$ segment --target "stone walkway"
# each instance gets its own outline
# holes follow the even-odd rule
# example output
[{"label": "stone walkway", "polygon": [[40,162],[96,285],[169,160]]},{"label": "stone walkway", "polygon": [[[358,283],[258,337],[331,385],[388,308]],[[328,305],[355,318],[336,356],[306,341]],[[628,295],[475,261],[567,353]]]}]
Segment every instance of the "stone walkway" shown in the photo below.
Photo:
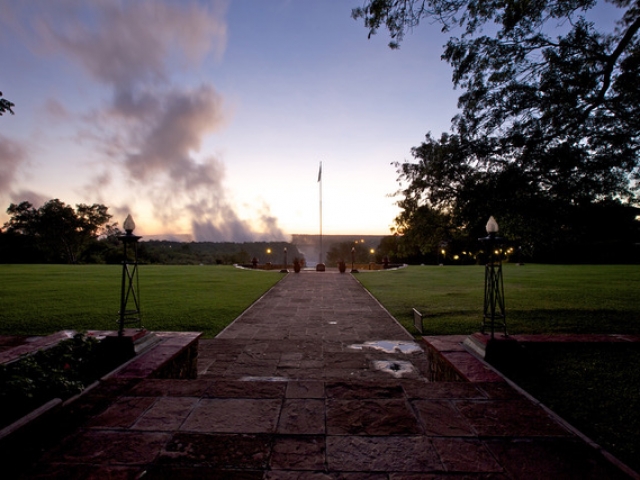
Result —
[{"label": "stone walkway", "polygon": [[32,467],[4,469],[21,478],[282,479],[408,480],[446,478],[540,479],[577,478],[584,479],[629,478],[614,464],[504,382],[430,382],[425,343],[417,343],[349,274],[306,272],[288,275],[216,338],[200,342],[198,380],[148,380],[108,385],[77,403],[76,412],[85,412],[83,423],[67,425],[67,437],[51,446]]}]

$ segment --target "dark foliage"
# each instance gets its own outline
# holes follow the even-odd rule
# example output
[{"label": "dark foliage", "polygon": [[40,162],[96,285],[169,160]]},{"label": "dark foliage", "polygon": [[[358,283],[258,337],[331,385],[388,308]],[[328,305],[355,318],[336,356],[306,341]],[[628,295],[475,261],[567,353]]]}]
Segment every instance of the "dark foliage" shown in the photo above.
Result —
[{"label": "dark foliage", "polygon": [[450,38],[441,57],[453,67],[452,83],[463,91],[459,99],[460,114],[452,120],[452,133],[436,138],[428,134],[424,142],[412,150],[415,162],[396,163],[400,182],[406,186],[400,191],[402,212],[397,220],[398,233],[407,236],[403,243],[404,255],[433,252],[437,245],[459,239],[470,240],[484,234],[482,226],[491,214],[496,217],[504,234],[522,245],[533,259],[549,261],[572,261],[594,257],[594,250],[599,244],[601,252],[617,249],[616,261],[628,259],[638,241],[637,202],[639,173],[640,89],[637,79],[640,72],[640,9],[635,1],[612,0],[605,4],[619,19],[608,32],[588,19],[587,13],[606,2],[589,0],[544,0],[539,2],[503,0],[370,0],[352,12],[355,18],[362,18],[371,35],[384,25],[392,37],[391,47],[398,48],[406,32],[423,22],[440,24],[442,30],[460,34]]},{"label": "dark foliage", "polygon": [[0,426],[6,425],[52,399],[58,398],[65,400],[81,392],[89,385],[111,370],[116,366],[112,360],[104,354],[99,341],[93,337],[77,334],[74,337],[46,350],[42,350],[8,365],[0,365]]},{"label": "dark foliage", "polygon": [[355,263],[382,262],[382,257],[376,245],[367,245],[366,243],[345,241],[330,245],[329,250],[326,255],[327,266],[336,267],[341,260],[350,265],[352,261],[352,248],[354,254],[353,258]]},{"label": "dark foliage", "polygon": [[[294,257],[302,256],[295,245],[284,242],[246,242],[242,243],[224,242],[195,242],[149,241],[140,243],[139,257],[141,262],[155,264],[223,264],[227,265],[236,264],[251,264],[251,260],[255,257],[259,264],[265,264],[269,262],[273,264],[284,264],[284,248],[287,248],[287,263],[292,265]],[[272,253],[266,253],[270,249]]]},{"label": "dark foliage", "polygon": [[107,224],[111,217],[106,206],[98,204],[88,205],[80,204],[74,209],[57,199],[52,199],[39,208],[26,201],[19,204],[11,204],[7,210],[11,218],[4,226],[4,230],[0,238],[3,262],[22,263],[44,262],[49,263],[77,263],[80,257],[89,244],[96,241],[101,235],[112,234],[116,226]]},{"label": "dark foliage", "polygon": [[1,91],[0,94],[0,116],[1,116],[8,111],[9,112],[10,112],[13,116],[14,112],[11,108],[15,106],[15,104],[4,98],[2,98],[3,95]]}]

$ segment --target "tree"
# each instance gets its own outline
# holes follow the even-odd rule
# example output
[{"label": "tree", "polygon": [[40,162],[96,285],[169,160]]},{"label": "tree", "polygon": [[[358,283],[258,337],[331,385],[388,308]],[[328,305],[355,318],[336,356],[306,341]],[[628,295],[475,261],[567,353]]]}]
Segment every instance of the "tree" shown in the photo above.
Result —
[{"label": "tree", "polygon": [[0,92],[0,116],[7,111],[8,111],[13,115],[14,113],[12,109],[15,105],[15,104],[11,102],[6,99],[2,98],[2,92]]},{"label": "tree", "polygon": [[[506,233],[525,238],[543,247],[535,231],[550,230],[564,241],[577,240],[586,227],[575,223],[585,216],[576,214],[604,205],[629,206],[636,203],[640,176],[638,156],[640,129],[640,40],[640,7],[629,0],[542,0],[534,2],[527,0],[370,0],[351,14],[356,18],[362,18],[371,35],[384,25],[392,37],[391,48],[398,48],[405,34],[424,20],[439,22],[444,32],[456,29],[461,35],[450,38],[441,57],[453,67],[452,84],[464,91],[458,100],[461,113],[452,120],[453,134],[436,139],[427,134],[426,141],[411,151],[418,163],[397,164],[400,181],[408,183],[401,206],[408,209],[397,219],[400,224],[417,213],[421,204],[453,216],[455,225],[466,228],[469,234],[491,214],[502,217]],[[587,13],[605,3],[619,14],[615,27],[607,31],[588,20]]]},{"label": "tree", "polygon": [[76,210],[57,199],[47,201],[42,207],[37,209],[29,202],[25,201],[19,204],[11,204],[7,210],[11,218],[4,226],[6,233],[29,243],[37,253],[38,258],[51,262],[57,262],[76,263],[80,252],[92,241],[97,239],[101,235],[115,229],[115,225],[106,224],[111,218],[106,206],[99,204],[88,205],[80,204],[76,206]]},{"label": "tree", "polygon": [[[346,242],[333,243],[330,247],[326,257],[328,265],[337,265],[339,261],[343,261],[350,265],[352,258],[352,249],[354,249],[354,261],[357,263],[368,263],[373,259],[371,252],[372,246],[358,242],[344,241]],[[375,248],[374,247],[374,252],[378,253]]]}]

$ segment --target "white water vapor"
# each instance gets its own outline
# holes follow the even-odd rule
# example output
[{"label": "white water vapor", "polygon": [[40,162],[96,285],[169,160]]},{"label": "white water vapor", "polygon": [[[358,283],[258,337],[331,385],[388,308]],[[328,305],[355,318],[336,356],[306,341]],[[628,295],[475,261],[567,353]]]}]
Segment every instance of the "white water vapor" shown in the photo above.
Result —
[{"label": "white water vapor", "polygon": [[[246,241],[284,237],[267,208],[261,206],[258,219],[251,221],[240,219],[224,186],[224,163],[214,152],[202,152],[203,142],[225,126],[229,116],[222,96],[212,83],[200,80],[200,85],[177,84],[176,74],[197,70],[205,61],[219,61],[224,54],[227,38],[224,1],[199,2],[143,0],[136,1],[100,0],[89,2],[74,0],[55,2],[43,1],[3,3],[10,8],[9,17],[20,22],[19,33],[40,54],[59,55],[78,67],[99,87],[108,89],[109,95],[102,103],[82,112],[76,140],[92,146],[105,157],[101,167],[104,171],[89,181],[83,191],[100,192],[113,184],[113,178],[119,176],[125,179],[127,189],[152,205],[154,217],[168,226],[186,218],[196,241]],[[0,184],[10,182],[12,173],[21,160],[19,152],[2,152],[0,142],[0,162],[8,167],[0,178]],[[47,110],[59,114],[69,114],[59,101],[49,100]],[[129,204],[135,208],[135,200],[128,200]]]}]

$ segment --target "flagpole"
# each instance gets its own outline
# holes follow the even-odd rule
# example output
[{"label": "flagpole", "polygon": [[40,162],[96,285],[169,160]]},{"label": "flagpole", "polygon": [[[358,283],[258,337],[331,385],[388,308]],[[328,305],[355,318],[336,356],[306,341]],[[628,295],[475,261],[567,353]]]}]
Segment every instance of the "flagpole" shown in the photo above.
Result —
[{"label": "flagpole", "polygon": [[323,260],[322,231],[322,162],[320,162],[319,169],[318,179],[319,187],[319,215],[320,237],[320,251],[319,264],[323,264]]}]

